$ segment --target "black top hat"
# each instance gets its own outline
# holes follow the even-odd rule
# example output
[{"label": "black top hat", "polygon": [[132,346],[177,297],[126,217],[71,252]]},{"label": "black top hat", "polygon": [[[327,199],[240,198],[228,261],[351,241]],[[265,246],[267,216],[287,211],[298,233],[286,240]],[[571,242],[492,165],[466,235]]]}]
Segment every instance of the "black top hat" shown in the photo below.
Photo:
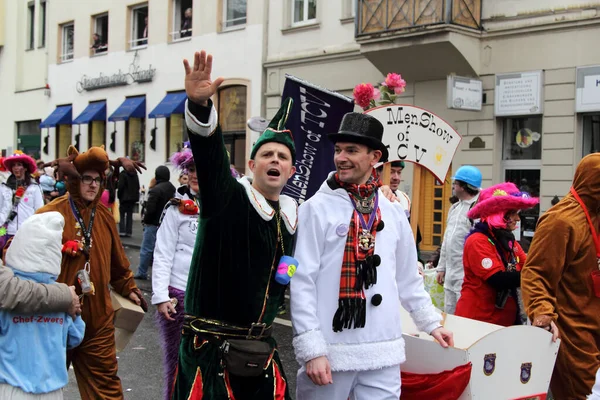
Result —
[{"label": "black top hat", "polygon": [[334,143],[341,142],[346,142],[362,144],[367,146],[375,150],[380,150],[382,153],[381,162],[387,161],[389,155],[387,149],[381,141],[384,132],[384,128],[381,122],[371,115],[354,112],[351,112],[344,115],[338,132],[328,134],[328,138]]}]

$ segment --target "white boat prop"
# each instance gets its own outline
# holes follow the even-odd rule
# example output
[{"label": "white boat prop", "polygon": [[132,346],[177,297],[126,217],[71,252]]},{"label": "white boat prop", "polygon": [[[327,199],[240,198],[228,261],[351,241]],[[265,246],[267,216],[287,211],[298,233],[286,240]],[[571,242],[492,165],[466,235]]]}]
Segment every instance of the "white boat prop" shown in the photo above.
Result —
[{"label": "white boat prop", "polygon": [[402,309],[402,323],[406,345],[406,354],[407,360],[401,367],[401,371],[419,374],[438,374],[471,363],[472,367],[470,382],[458,400],[476,399],[495,400],[520,399],[545,400],[561,340],[552,343],[552,334],[542,329],[530,326],[518,326],[504,327],[443,313],[443,326],[454,333],[454,348],[443,349],[432,337],[423,332],[419,332],[406,310]]}]

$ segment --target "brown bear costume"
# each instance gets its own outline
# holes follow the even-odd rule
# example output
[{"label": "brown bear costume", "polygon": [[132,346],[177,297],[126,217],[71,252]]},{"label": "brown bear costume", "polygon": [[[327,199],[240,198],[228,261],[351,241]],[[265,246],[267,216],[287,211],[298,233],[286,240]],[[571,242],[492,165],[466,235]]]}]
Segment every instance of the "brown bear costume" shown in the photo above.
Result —
[{"label": "brown bear costume", "polygon": [[[89,277],[95,288],[95,295],[85,295],[82,300],[82,317],[86,324],[85,336],[80,346],[68,352],[67,364],[73,363],[79,389],[82,399],[123,399],[121,382],[117,374],[118,368],[115,343],[115,331],[113,323],[114,313],[111,302],[109,284],[118,293],[127,298],[133,290],[144,302],[143,297],[136,285],[111,212],[99,202],[105,184],[100,185],[97,197],[91,202],[85,201],[80,194],[80,179],[72,173],[67,182],[67,193],[41,208],[38,213],[53,211],[60,212],[66,220],[63,235],[63,244],[77,242],[80,250],[74,254],[63,254],[60,274],[57,281],[71,285],[75,285],[78,293],[82,292],[76,274],[85,267],[86,261],[85,251],[80,251],[85,241],[85,231],[77,219],[74,205],[83,220],[85,227],[89,227],[91,217],[95,208],[91,235],[92,245],[89,251]],[[80,155],[72,145],[68,152],[68,159],[57,160],[55,164],[62,170],[75,168],[79,174],[89,170],[97,171],[103,180],[109,165],[109,159],[103,147],[93,147]]]}]

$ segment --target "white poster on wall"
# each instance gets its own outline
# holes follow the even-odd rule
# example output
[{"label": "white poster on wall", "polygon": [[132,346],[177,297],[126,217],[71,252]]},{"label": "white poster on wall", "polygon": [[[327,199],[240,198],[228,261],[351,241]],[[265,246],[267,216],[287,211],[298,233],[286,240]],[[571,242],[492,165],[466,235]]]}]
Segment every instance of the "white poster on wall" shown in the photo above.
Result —
[{"label": "white poster on wall", "polygon": [[442,119],[428,110],[409,105],[392,105],[373,108],[365,113],[378,119],[385,126],[382,141],[389,151],[389,161],[403,160],[412,162],[425,168],[435,175],[438,180],[443,182],[449,169],[453,158],[462,138],[452,126]]},{"label": "white poster on wall", "polygon": [[543,113],[543,102],[542,89],[543,85],[542,78],[542,71],[528,72],[496,75],[495,106],[495,116],[502,116],[534,115]]},{"label": "white poster on wall", "polygon": [[576,112],[591,112],[600,111],[600,66],[592,66],[590,67],[581,67],[577,68],[576,91]]},{"label": "white poster on wall", "polygon": [[447,76],[447,104],[448,108],[473,111],[480,111],[482,108],[482,95],[483,97],[482,81],[480,80],[456,76]]}]

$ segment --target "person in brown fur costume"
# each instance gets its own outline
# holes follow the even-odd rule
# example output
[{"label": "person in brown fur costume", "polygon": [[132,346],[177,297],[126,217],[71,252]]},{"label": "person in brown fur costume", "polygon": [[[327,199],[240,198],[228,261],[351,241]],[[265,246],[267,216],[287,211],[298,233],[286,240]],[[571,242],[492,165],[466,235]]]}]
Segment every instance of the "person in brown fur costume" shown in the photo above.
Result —
[{"label": "person in brown fur costume", "polygon": [[[81,155],[73,146],[69,146],[68,157],[53,162],[67,177],[67,193],[40,209],[38,213],[53,211],[60,212],[65,219],[63,238],[63,254],[60,275],[56,281],[76,286],[78,293],[82,293],[82,317],[86,324],[85,336],[80,346],[68,352],[67,363],[73,365],[82,399],[123,399],[121,382],[117,374],[118,369],[115,344],[114,311],[111,305],[109,285],[118,293],[147,310],[147,305],[133,278],[129,263],[120,240],[112,214],[99,201],[105,185],[105,172],[110,164],[118,170],[121,166],[134,171],[141,166],[123,158],[111,162],[103,147],[92,147]],[[88,287],[82,278],[85,270],[91,283]]]},{"label": "person in brown fur costume", "polygon": [[555,400],[585,399],[592,390],[596,372],[600,367],[600,273],[598,264],[600,248],[594,237],[600,226],[600,153],[594,153],[583,158],[577,167],[570,192],[540,218],[529,251],[525,265],[521,273],[521,285],[524,304],[532,325],[551,331],[555,339],[560,334],[561,344],[550,386]]}]

